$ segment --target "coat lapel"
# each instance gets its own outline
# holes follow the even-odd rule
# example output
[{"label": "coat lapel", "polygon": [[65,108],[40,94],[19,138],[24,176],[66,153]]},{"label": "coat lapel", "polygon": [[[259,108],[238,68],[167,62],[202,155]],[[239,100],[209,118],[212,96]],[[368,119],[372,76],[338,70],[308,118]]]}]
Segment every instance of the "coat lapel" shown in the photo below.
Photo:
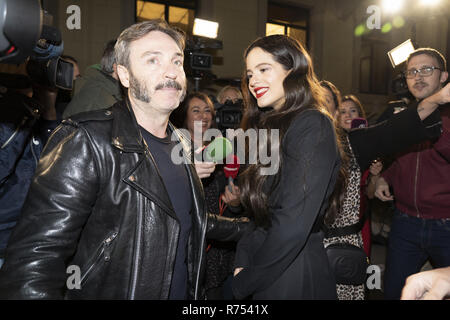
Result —
[{"label": "coat lapel", "polygon": [[139,128],[133,113],[128,103],[123,102],[113,106],[113,111],[114,117],[112,135],[112,145],[125,153],[135,153],[136,162],[130,166],[130,168],[122,178],[123,181],[139,192],[153,201],[175,219],[177,218],[168,194],[154,159],[149,150],[144,146],[143,139],[140,133]]},{"label": "coat lapel", "polygon": [[187,172],[189,181],[191,186],[193,201],[193,212],[197,213],[192,215],[193,221],[195,221],[194,226],[202,226],[202,221],[206,221],[206,210],[204,198],[205,198],[203,187],[202,183],[196,172],[195,167],[193,163],[193,158],[191,140],[183,134],[180,130],[176,129],[173,125],[169,123],[169,128],[171,132],[175,132],[177,138],[183,147],[183,153],[185,160],[185,165]]}]

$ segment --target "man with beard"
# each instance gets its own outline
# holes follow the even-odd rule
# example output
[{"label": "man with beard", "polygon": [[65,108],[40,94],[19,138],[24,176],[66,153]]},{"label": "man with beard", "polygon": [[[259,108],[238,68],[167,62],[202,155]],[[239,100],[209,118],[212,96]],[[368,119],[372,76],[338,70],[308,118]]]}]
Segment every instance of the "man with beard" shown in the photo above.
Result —
[{"label": "man with beard", "polygon": [[200,299],[204,296],[203,286],[205,253],[205,236],[225,241],[237,240],[245,227],[245,222],[207,214],[201,182],[189,160],[176,166],[171,158],[171,151],[175,144],[182,144],[182,156],[190,159],[190,141],[169,124],[169,115],[179,104],[186,92],[186,81],[183,65],[184,35],[163,21],[153,20],[133,25],[122,32],[115,46],[118,76],[122,85],[128,89],[127,98],[107,109],[76,115],[66,120],[56,129],[43,152],[22,213],[22,217],[12,235],[6,254],[5,263],[0,272],[0,298],[23,299],[33,298],[48,299]]},{"label": "man with beard", "polygon": [[385,277],[385,299],[399,299],[407,277],[419,271],[429,258],[434,268],[450,266],[450,103],[445,103],[450,95],[450,85],[443,87],[448,79],[448,74],[445,58],[437,51],[430,48],[418,49],[409,56],[405,74],[408,88],[417,101],[411,107],[424,103],[441,104],[440,109],[442,121],[442,134],[438,140],[422,143],[399,155],[395,162],[384,172],[376,184],[376,196],[383,201],[390,201],[394,199],[389,189],[391,184],[395,197],[395,211],[392,222],[387,255]]}]

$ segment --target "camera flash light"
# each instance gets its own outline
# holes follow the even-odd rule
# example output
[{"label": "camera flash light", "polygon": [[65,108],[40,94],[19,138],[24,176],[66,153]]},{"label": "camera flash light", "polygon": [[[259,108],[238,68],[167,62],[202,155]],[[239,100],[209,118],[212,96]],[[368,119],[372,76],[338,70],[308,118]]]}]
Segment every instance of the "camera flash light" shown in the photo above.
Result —
[{"label": "camera flash light", "polygon": [[217,38],[219,24],[216,22],[195,18],[194,23],[193,30],[193,34],[197,36],[201,36],[209,38]]},{"label": "camera flash light", "polygon": [[387,53],[392,64],[394,69],[397,65],[399,65],[405,61],[406,61],[410,54],[415,50],[413,45],[410,39],[408,39],[408,40],[398,46]]}]

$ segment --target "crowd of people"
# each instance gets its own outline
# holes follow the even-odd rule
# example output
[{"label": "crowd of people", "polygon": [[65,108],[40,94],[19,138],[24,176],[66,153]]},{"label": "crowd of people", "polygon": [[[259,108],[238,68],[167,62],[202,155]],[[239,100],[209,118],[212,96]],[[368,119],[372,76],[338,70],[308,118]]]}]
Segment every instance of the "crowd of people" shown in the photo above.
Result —
[{"label": "crowd of people", "polygon": [[[14,115],[2,115],[0,121],[0,297],[4,299],[228,299],[321,299],[362,300],[367,298],[366,272],[371,251],[371,229],[367,198],[395,202],[396,209],[389,238],[384,287],[385,299],[442,299],[450,294],[450,91],[445,58],[435,49],[423,48],[415,50],[406,61],[405,77],[408,87],[415,100],[404,110],[375,125],[368,125],[363,105],[354,94],[342,95],[333,82],[317,79],[311,57],[301,43],[289,36],[275,35],[258,38],[244,52],[245,70],[240,87],[226,86],[215,96],[195,91],[189,93],[183,67],[185,35],[162,20],[151,20],[130,26],[116,39],[107,43],[100,63],[89,67],[80,75],[76,59],[65,56],[75,67],[74,88],[71,94],[29,82],[23,87],[7,89],[20,101],[36,106],[38,113],[24,107]],[[203,159],[203,151],[211,141],[205,138],[207,130],[217,129],[215,105],[235,104],[242,100],[242,130],[278,130],[280,139],[274,142],[271,134],[263,143],[279,147],[279,166],[276,174],[264,175],[265,162],[241,163],[237,179],[226,179],[223,165]],[[75,289],[67,287],[68,266],[80,268],[80,278]],[[435,270],[417,274],[428,259]],[[184,162],[175,164],[173,156],[177,151]],[[389,166],[384,160],[387,156],[396,158]],[[25,89],[32,91],[28,96],[21,93]]]}]

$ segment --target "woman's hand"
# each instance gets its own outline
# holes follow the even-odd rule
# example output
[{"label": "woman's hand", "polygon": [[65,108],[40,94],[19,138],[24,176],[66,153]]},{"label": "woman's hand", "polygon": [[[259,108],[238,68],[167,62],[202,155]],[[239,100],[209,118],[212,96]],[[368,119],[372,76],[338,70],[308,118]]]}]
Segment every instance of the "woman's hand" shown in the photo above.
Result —
[{"label": "woman's hand", "polygon": [[234,271],[234,276],[235,276],[244,269],[242,268],[236,268]]},{"label": "woman's hand", "polygon": [[376,184],[376,183],[380,177],[380,174],[383,168],[383,163],[379,160],[375,160],[371,165],[369,169],[370,176],[369,176],[368,180],[369,182],[367,186],[366,193],[369,199],[373,199],[375,195],[376,189],[375,190]]},{"label": "woman's hand", "polygon": [[234,185],[232,181],[230,181],[229,185],[226,186],[224,194],[222,195],[222,199],[227,205],[231,206],[236,207],[240,205],[240,189],[236,186]]},{"label": "woman's hand", "polygon": [[394,199],[393,195],[391,195],[388,184],[383,177],[381,177],[377,180],[375,188],[375,196],[382,201],[390,201],[394,200]]}]

